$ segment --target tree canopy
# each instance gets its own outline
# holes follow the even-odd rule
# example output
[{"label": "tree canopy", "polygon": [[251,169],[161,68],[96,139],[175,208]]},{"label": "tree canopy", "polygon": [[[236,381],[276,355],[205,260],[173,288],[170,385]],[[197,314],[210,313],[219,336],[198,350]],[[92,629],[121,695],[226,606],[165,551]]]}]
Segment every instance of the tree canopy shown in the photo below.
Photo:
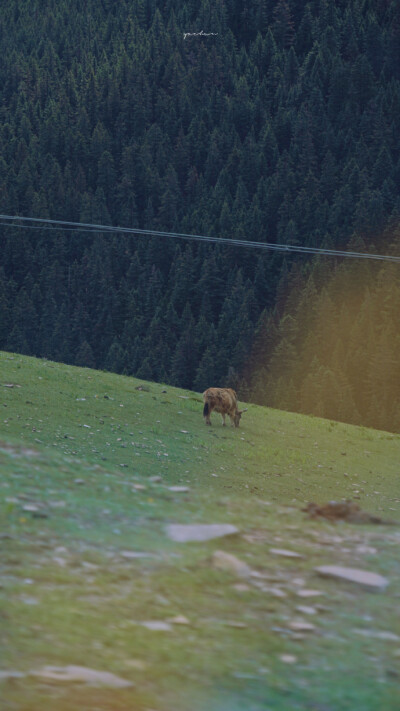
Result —
[{"label": "tree canopy", "polygon": [[[154,0],[86,0],[8,0],[0,16],[2,59],[0,70],[0,197],[2,213],[167,230],[247,240],[341,248],[360,242],[365,250],[398,249],[400,201],[400,18],[398,1],[265,0],[169,1],[159,6]],[[106,369],[198,389],[214,384],[238,386],[241,394],[256,401],[397,430],[400,426],[393,381],[398,371],[397,319],[398,266],[387,274],[371,266],[354,272],[343,262],[330,260],[329,266],[279,254],[147,237],[22,230],[0,227],[0,348]]]}]

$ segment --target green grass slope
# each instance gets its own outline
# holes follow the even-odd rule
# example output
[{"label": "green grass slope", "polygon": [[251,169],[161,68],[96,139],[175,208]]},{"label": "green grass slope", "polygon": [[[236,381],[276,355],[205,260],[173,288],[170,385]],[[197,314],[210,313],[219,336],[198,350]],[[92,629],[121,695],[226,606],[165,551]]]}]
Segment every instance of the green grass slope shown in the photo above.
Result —
[{"label": "green grass slope", "polygon": [[[365,510],[400,523],[399,436],[249,405],[239,429],[222,428],[220,416],[212,415],[212,429],[203,425],[201,396],[167,386],[0,352],[0,624],[0,708],[21,711],[89,709],[104,711],[218,711],[305,710],[328,711],[396,711],[400,706],[400,566],[399,561],[400,527],[309,521],[301,510],[306,502],[354,497]],[[165,535],[168,523],[233,523],[240,531],[236,535],[201,543],[175,543]],[[372,593],[354,584],[319,577],[314,568],[326,564],[339,564],[378,573],[390,579],[386,590]],[[114,674],[132,684],[124,688],[44,677],[43,667],[76,665]],[[236,556],[254,571],[250,577],[214,567],[213,554],[218,550]],[[302,557],[285,557],[270,550],[287,549]]]}]

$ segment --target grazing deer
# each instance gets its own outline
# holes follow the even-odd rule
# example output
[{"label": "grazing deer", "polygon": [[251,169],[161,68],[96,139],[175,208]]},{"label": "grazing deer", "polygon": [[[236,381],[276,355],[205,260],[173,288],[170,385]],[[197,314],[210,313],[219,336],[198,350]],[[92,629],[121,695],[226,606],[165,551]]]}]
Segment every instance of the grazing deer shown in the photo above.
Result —
[{"label": "grazing deer", "polygon": [[214,410],[222,415],[223,425],[225,427],[225,416],[229,415],[232,426],[239,427],[241,416],[248,409],[238,410],[237,403],[237,394],[233,389],[227,388],[212,388],[207,389],[203,394],[204,403],[203,414],[206,424],[211,426],[210,415]]}]

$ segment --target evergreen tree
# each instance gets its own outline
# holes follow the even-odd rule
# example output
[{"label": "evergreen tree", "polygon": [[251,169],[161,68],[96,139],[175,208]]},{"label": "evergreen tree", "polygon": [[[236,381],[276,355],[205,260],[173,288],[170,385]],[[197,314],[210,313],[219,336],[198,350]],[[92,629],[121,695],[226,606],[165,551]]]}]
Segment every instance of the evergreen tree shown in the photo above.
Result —
[{"label": "evergreen tree", "polygon": [[[398,2],[342,2],[286,0],[253,0],[246,4],[226,0],[158,4],[145,0],[98,3],[66,9],[64,0],[53,0],[51,11],[33,12],[29,4],[12,0],[4,5],[0,23],[2,37],[0,155],[0,197],[3,213],[118,225],[261,242],[398,254],[400,90]],[[0,228],[0,346],[82,364],[203,388],[209,372],[214,384],[232,383],[259,402],[311,411],[333,417],[398,427],[397,389],[380,371],[381,390],[372,388],[373,369],[382,358],[393,381],[397,382],[398,278],[386,271],[390,292],[381,284],[370,262],[355,271],[330,258],[312,261],[307,256],[176,241],[144,234],[127,236],[63,232],[52,229],[18,230],[3,224]],[[210,28],[218,35],[183,39],[181,27]]]},{"label": "evergreen tree", "polygon": [[77,351],[75,359],[75,364],[79,366],[91,368],[96,368],[96,363],[94,358],[92,349],[89,343],[85,339],[80,345]]},{"label": "evergreen tree", "polygon": [[188,389],[192,387],[194,377],[197,358],[197,354],[196,341],[194,331],[194,320],[189,303],[187,303],[183,312],[181,322],[181,334],[172,357],[171,366],[171,381],[174,385],[178,383],[183,387]]}]

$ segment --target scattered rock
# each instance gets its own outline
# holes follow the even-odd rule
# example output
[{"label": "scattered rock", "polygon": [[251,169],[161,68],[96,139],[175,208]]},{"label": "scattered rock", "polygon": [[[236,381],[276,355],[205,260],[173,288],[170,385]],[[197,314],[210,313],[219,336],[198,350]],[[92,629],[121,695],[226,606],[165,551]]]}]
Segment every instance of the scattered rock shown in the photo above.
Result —
[{"label": "scattered rock", "polygon": [[258,667],[258,673],[264,675],[272,673],[270,672],[272,671],[268,668],[264,667],[260,667],[259,669]]},{"label": "scattered rock", "polygon": [[293,578],[291,582],[292,582],[292,584],[299,587],[303,587],[305,584],[305,580],[302,578]]},{"label": "scattered rock", "polygon": [[328,565],[324,566],[321,566],[315,569],[318,574],[324,577],[332,577],[356,583],[370,589],[384,590],[389,582],[386,578],[378,574],[367,571],[335,565]]},{"label": "scattered rock", "polygon": [[294,631],[299,632],[311,632],[316,630],[315,625],[312,624],[306,621],[300,620],[294,620],[288,624],[289,628]]},{"label": "scattered rock", "polygon": [[237,679],[246,680],[256,680],[259,678],[257,674],[252,674],[252,673],[236,671],[232,673],[232,676]]},{"label": "scattered rock", "polygon": [[70,665],[65,667],[46,666],[39,670],[29,672],[30,675],[46,679],[63,682],[76,681],[85,683],[96,686],[104,686],[116,688],[132,687],[132,682],[126,680],[118,677],[112,673],[101,671],[79,666]]},{"label": "scattered rock", "polygon": [[12,678],[21,678],[25,676],[25,674],[21,672],[14,670],[0,670],[0,681],[2,680],[6,680]]},{"label": "scattered rock", "polygon": [[276,598],[283,599],[287,597],[287,593],[279,588],[278,587],[268,586],[263,586],[260,588],[262,592],[265,592]]},{"label": "scattered rock", "polygon": [[303,614],[310,615],[315,615],[317,612],[316,608],[310,606],[300,605],[296,607],[296,611],[297,611]]},{"label": "scattered rock", "polygon": [[275,555],[277,555],[289,558],[304,558],[304,555],[298,553],[293,551],[283,549],[279,549],[272,548],[268,551]]},{"label": "scattered rock", "polygon": [[377,554],[377,549],[373,547],[367,545],[361,544],[356,547],[356,552],[360,554],[373,555]]},{"label": "scattered rock", "polygon": [[190,625],[190,622],[188,618],[182,615],[179,615],[169,619],[168,622],[169,622],[173,624],[184,625]]},{"label": "scattered rock", "polygon": [[233,587],[237,592],[247,592],[251,590],[251,587],[248,585],[244,583],[236,583],[238,584],[234,584]]},{"label": "scattered rock", "polygon": [[293,664],[297,662],[297,657],[294,655],[287,654],[283,654],[279,656],[279,659],[284,663],[289,664]]},{"label": "scattered rock", "polygon": [[190,491],[190,488],[185,486],[171,486],[167,488],[170,490],[169,491],[177,493],[182,493]]},{"label": "scattered rock", "polygon": [[88,570],[97,570],[99,569],[99,565],[94,564],[88,561],[82,561],[81,566]]},{"label": "scattered rock", "polygon": [[170,524],[166,526],[166,532],[170,540],[177,542],[200,542],[235,534],[239,532],[237,528],[233,525],[229,524]]},{"label": "scattered rock", "polygon": [[302,590],[298,590],[296,594],[300,597],[305,598],[310,598],[320,596],[326,594],[323,592],[318,590],[308,589],[300,589]]},{"label": "scattered rock", "polygon": [[126,559],[139,559],[148,557],[152,557],[151,553],[135,551],[120,551],[120,556]]},{"label": "scattered rock", "polygon": [[35,606],[39,604],[39,600],[33,597],[23,596],[20,597],[22,603],[31,606]]},{"label": "scattered rock", "polygon": [[212,562],[214,568],[230,572],[239,577],[245,578],[249,578],[252,572],[250,567],[245,563],[235,556],[220,550],[218,550],[213,553]]},{"label": "scattered rock", "polygon": [[171,631],[172,629],[171,624],[167,622],[163,621],[147,621],[143,622],[137,623],[144,627],[150,630],[155,631]]},{"label": "scattered rock", "polygon": [[64,567],[67,565],[67,561],[63,558],[57,556],[52,558],[53,562],[54,562],[62,567]]},{"label": "scattered rock", "polygon": [[379,639],[387,641],[392,641],[396,642],[400,641],[400,636],[397,635],[391,632],[385,631],[380,631],[360,629],[353,629],[353,633],[364,636],[370,638]]}]

